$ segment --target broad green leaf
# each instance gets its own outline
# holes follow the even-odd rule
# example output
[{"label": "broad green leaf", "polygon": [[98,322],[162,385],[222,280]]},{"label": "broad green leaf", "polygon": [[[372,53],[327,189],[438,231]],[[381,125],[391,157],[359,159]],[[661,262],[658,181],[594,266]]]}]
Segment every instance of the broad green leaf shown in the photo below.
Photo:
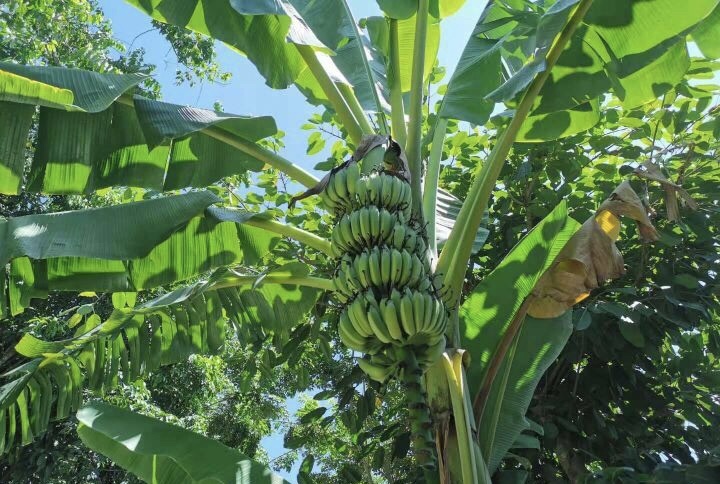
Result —
[{"label": "broad green leaf", "polygon": [[114,206],[49,214],[31,215],[0,220],[0,266],[4,266],[10,259],[25,256],[35,259],[45,259],[57,257],[79,257],[120,260],[144,257],[153,248],[194,217],[203,213],[206,207],[221,200],[209,192],[190,192],[186,194]]},{"label": "broad green leaf", "polygon": [[259,117],[243,116],[197,108],[161,102],[135,96],[134,105],[147,143],[150,149],[166,142],[187,136],[209,127],[216,126],[228,133],[251,142],[257,141],[277,133],[277,129],[274,119],[268,116]]},{"label": "broad green leaf", "polygon": [[29,66],[0,61],[0,101],[6,101],[93,113],[104,111],[119,97],[148,77],[143,74],[129,74],[99,73],[78,69],[44,66]]},{"label": "broad green leaf", "polygon": [[465,4],[466,0],[430,0],[430,7],[429,12],[431,16],[442,19],[454,14]]},{"label": "broad green leaf", "polygon": [[[682,80],[691,64],[685,39],[682,37],[676,41],[670,42],[672,47],[666,47],[667,44],[661,44],[655,49],[651,49],[649,53],[627,56],[617,67],[612,63],[609,68],[612,73],[611,80],[615,93],[621,101],[624,108],[629,109],[636,107],[658,98],[675,86]],[[641,61],[637,63],[643,67],[636,68],[635,61],[636,57]],[[653,60],[647,64],[641,60],[648,58]],[[664,51],[658,57],[655,51]]]},{"label": "broad green leaf", "polygon": [[[525,89],[535,77],[539,73],[546,69],[545,58],[556,37],[563,29],[568,19],[580,0],[561,0],[551,5],[543,14],[537,17],[537,25],[532,32],[533,48],[527,50],[532,52],[532,56],[528,55],[528,62],[515,72],[499,87],[487,95],[488,98],[498,101],[513,99],[517,94]],[[518,24],[521,29],[526,28],[522,19]],[[488,13],[488,19],[492,18]]]},{"label": "broad green leaf", "polygon": [[502,459],[514,443],[523,429],[528,427],[525,415],[539,380],[564,347],[572,332],[572,310],[554,319],[536,319],[528,316],[521,327],[514,350],[509,351],[499,371],[490,392],[484,414],[478,428],[480,445],[487,462],[490,473],[494,472]]},{"label": "broad green leaf", "polygon": [[525,236],[500,263],[472,292],[462,305],[459,312],[463,347],[469,350],[474,362],[468,370],[468,384],[473,395],[477,392],[481,383],[486,365],[490,359],[505,331],[525,299],[531,292],[541,275],[546,271],[565,244],[580,226],[577,222],[567,216],[566,204],[562,202]]},{"label": "broad green leaf", "polygon": [[537,114],[529,116],[522,125],[517,137],[517,142],[538,142],[566,137],[591,128],[597,124],[601,117],[598,98],[591,101],[566,110],[543,114]]},{"label": "broad green leaf", "polygon": [[451,79],[441,105],[439,116],[465,121],[482,126],[488,119],[493,110],[495,103],[483,97],[500,85],[502,78],[500,43],[473,33],[469,39]]},{"label": "broad green leaf", "polygon": [[606,2],[594,3],[585,18],[585,25],[580,27],[562,54],[548,81],[541,92],[538,112],[544,113],[572,107],[596,97],[612,88],[627,107],[633,107],[654,99],[675,85],[687,69],[687,56],[676,43],[685,44],[685,38],[695,25],[708,15],[717,4],[717,0],[699,0],[688,5],[670,0],[655,0],[644,2],[633,2],[629,0],[613,0],[610,7]]},{"label": "broad green leaf", "polygon": [[[47,106],[65,109],[70,109],[74,108],[73,103],[74,95],[72,91],[68,89],[59,88],[42,82],[32,80],[5,70],[0,67],[0,101],[7,102]],[[0,63],[3,68],[7,63]],[[11,64],[11,68],[16,64]]]},{"label": "broad green leaf", "polygon": [[134,100],[135,111],[128,106],[117,104],[105,111],[93,114],[71,113],[45,108],[41,109],[38,143],[32,170],[28,183],[31,190],[53,193],[82,193],[109,186],[126,185],[169,190],[192,186],[207,186],[228,175],[261,170],[264,163],[250,155],[210,136],[201,130],[213,127],[226,137],[247,142],[253,142],[275,133],[277,129],[271,117],[247,117],[153,101],[137,97]]},{"label": "broad green leaf", "polygon": [[390,18],[403,20],[414,16],[418,8],[418,0],[376,0],[384,15]]},{"label": "broad green leaf", "polygon": [[0,130],[4,133],[0,137],[0,194],[16,194],[20,192],[25,162],[25,152],[34,113],[34,107],[26,104],[18,104],[7,102],[0,102]]},{"label": "broad green leaf", "polygon": [[[17,353],[33,360],[2,376],[12,380],[1,388],[3,406],[21,409],[21,397],[28,391],[31,399],[36,395],[43,411],[33,407],[24,409],[13,422],[21,428],[25,420],[31,425],[36,436],[47,428],[46,417],[52,406],[53,391],[35,387],[51,380],[65,392],[55,405],[58,418],[64,418],[70,410],[79,407],[81,393],[84,387],[97,391],[110,391],[122,380],[129,383],[161,366],[186,360],[191,354],[215,354],[223,348],[227,331],[226,322],[229,318],[235,326],[241,342],[255,341],[271,334],[283,341],[290,340],[292,328],[301,323],[314,306],[323,289],[295,285],[288,282],[299,282],[308,275],[310,268],[300,263],[292,263],[263,274],[246,275],[235,269],[221,269],[206,278],[146,302],[134,308],[118,308],[103,322],[97,314],[90,314],[81,307],[75,315],[86,314],[73,326],[77,328],[74,338],[58,341],[43,341],[27,333],[14,348]],[[12,447],[15,437],[3,434]],[[79,370],[84,368],[85,378]],[[32,437],[26,432],[25,439]]]},{"label": "broad green leaf", "polygon": [[287,482],[262,465],[214,440],[170,424],[101,402],[93,402],[80,409],[77,414],[79,422],[78,433],[83,442],[91,449],[108,457],[114,462],[148,482],[173,484],[181,482],[218,482],[227,484],[246,483],[266,483],[279,484]]},{"label": "broad green leaf", "polygon": [[[635,2],[628,0],[613,0],[611,8],[604,2],[595,2],[561,56],[541,92],[523,134],[526,141],[540,141],[569,135],[590,127],[598,115],[587,108],[597,105],[600,96],[612,89],[627,108],[631,108],[655,99],[677,84],[688,69],[685,36],[717,6],[717,0],[702,0],[685,9],[682,3],[666,0]],[[514,0],[506,5],[496,2],[489,3],[475,29],[453,79],[448,87],[448,96],[440,116],[483,123],[494,105],[490,101],[514,101],[545,68],[544,57],[579,0],[557,1],[544,12],[539,5],[521,0]],[[472,70],[501,73],[505,69],[505,82],[495,89],[497,81],[472,86]]]},{"label": "broad green leaf", "polygon": [[[20,376],[14,380],[0,387],[0,410],[4,410],[16,400],[18,396],[29,380],[37,367],[38,362],[31,362],[22,366],[25,368],[16,369],[15,373],[18,373]],[[2,376],[6,377],[7,373]]]},{"label": "broad green leaf", "polygon": [[[250,0],[242,1],[220,0],[210,3],[199,0],[181,1],[149,0],[126,0],[131,4],[158,21],[186,28],[219,40],[248,58],[255,65],[270,87],[277,89],[284,89],[295,83],[301,91],[305,93],[310,101],[326,101],[325,96],[298,51],[296,46],[308,46],[315,50],[330,77],[337,82],[348,83],[327,54],[331,52],[315,35],[293,5],[288,0]],[[334,3],[331,11],[326,13],[326,19],[335,16],[342,6]]]},{"label": "broad green leaf", "polygon": [[12,69],[28,78],[13,77],[32,84],[37,79],[60,86],[66,86],[75,99],[82,102],[82,110],[52,109],[41,99],[31,97],[19,103],[1,102],[0,121],[0,193],[17,194],[20,190],[34,108],[24,102],[41,104],[36,149],[27,182],[29,191],[52,193],[87,193],[110,186],[133,186],[159,190],[172,190],[190,186],[205,187],[226,176],[261,170],[265,163],[247,152],[259,149],[253,143],[278,131],[272,117],[249,117],[166,103],[135,97],[132,101],[127,95],[118,102],[114,102],[122,93],[144,78],[102,74],[74,69],[12,65]]},{"label": "broad green leaf", "polygon": [[271,249],[277,239],[276,235],[259,228],[241,225],[244,220],[219,218],[205,208],[219,200],[209,192],[190,192],[183,195],[96,209],[20,217],[0,221],[0,234],[4,239],[3,264],[11,259],[9,294],[11,314],[17,314],[30,305],[31,299],[47,297],[48,291],[136,291],[187,279],[216,268],[240,262],[255,264]]},{"label": "broad green leaf", "polygon": [[692,32],[692,37],[695,42],[703,54],[707,57],[713,59],[720,59],[720,3],[703,21],[698,24]]},{"label": "broad green leaf", "polygon": [[[418,0],[376,0],[380,8],[387,17],[402,20],[414,16],[418,8]],[[430,0],[429,9],[430,16],[441,19],[456,13],[464,4],[466,0]]]}]

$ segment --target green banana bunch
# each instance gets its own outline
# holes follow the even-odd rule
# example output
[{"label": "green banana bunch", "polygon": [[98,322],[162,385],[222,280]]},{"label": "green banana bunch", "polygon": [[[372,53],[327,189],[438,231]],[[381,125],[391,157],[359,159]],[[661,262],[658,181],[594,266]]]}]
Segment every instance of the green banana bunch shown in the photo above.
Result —
[{"label": "green banana bunch", "polygon": [[341,259],[334,279],[337,290],[341,295],[350,298],[358,292],[373,288],[379,288],[388,292],[393,289],[400,289],[409,288],[424,291],[431,290],[432,283],[429,277],[429,263],[420,259],[417,255],[406,250],[399,250],[388,247],[376,247],[366,250],[355,256],[346,255]]},{"label": "green banana bunch", "polygon": [[341,314],[339,325],[339,334],[342,341],[348,348],[368,354],[375,354],[381,350],[388,350],[395,346],[405,347],[412,346],[419,361],[433,362],[444,349],[445,339],[444,335],[447,325],[447,316],[442,302],[428,293],[406,288],[403,293],[393,289],[389,298],[377,299],[371,289],[357,295]]},{"label": "green banana bunch", "polygon": [[386,174],[382,172],[375,172],[368,176],[361,185],[365,185],[367,188],[363,190],[362,194],[358,193],[358,198],[362,204],[369,206],[373,205],[384,208],[390,211],[402,213],[408,219],[411,214],[411,198],[410,185],[396,176]]},{"label": "green banana bunch", "polygon": [[344,213],[363,206],[373,206],[393,212],[402,213],[406,218],[410,218],[411,210],[410,202],[411,198],[410,186],[400,178],[380,172],[374,172],[365,177],[361,175],[358,163],[351,163],[346,167],[332,174],[320,195],[329,209],[337,214]]},{"label": "green banana bunch", "polygon": [[357,163],[349,163],[347,166],[331,173],[330,177],[321,193],[321,197],[327,208],[337,214],[344,213],[359,206],[356,195],[358,186],[361,176],[360,168]]},{"label": "green banana bunch", "polygon": [[331,234],[331,249],[334,256],[339,259],[346,255],[359,254],[367,248],[375,246],[386,246],[399,250],[405,250],[415,254],[429,267],[430,262],[427,255],[427,244],[423,236],[414,229],[409,226],[406,218],[390,212],[385,209],[378,209],[374,206],[369,206],[344,214],[336,224]]},{"label": "green banana bunch", "polygon": [[[345,347],[363,354],[356,362],[368,377],[383,384],[396,377],[404,385],[413,420],[412,438],[417,454],[427,456],[426,463],[431,462],[434,448],[430,430],[431,422],[422,385],[423,371],[438,360],[445,350],[448,318],[444,304],[433,283],[433,274],[425,232],[411,214],[411,188],[393,163],[390,171],[386,160],[385,169],[362,176],[357,162],[336,168],[325,179],[321,194],[329,209],[335,213],[336,222],[331,235],[331,251],[337,262],[333,280],[336,296],[343,306],[338,321],[338,335]],[[393,156],[402,156],[401,148],[395,142]]]}]

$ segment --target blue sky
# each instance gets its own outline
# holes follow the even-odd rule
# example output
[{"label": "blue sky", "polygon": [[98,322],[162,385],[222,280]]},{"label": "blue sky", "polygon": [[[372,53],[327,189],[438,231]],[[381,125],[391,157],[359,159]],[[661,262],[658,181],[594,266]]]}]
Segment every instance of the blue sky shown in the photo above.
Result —
[{"label": "blue sky", "polygon": [[[127,46],[142,47],[146,50],[146,61],[157,66],[155,76],[163,87],[163,99],[169,102],[212,108],[214,101],[220,101],[227,112],[248,115],[270,115],[274,117],[279,128],[285,132],[286,148],[282,155],[309,170],[328,155],[324,152],[309,158],[305,153],[308,132],[298,129],[316,109],[307,103],[294,86],[285,90],[273,90],[266,86],[264,80],[250,62],[242,56],[221,45],[218,48],[218,60],[223,70],[233,73],[232,80],[226,85],[206,83],[192,87],[174,85],[177,61],[167,42],[156,32],[142,33],[151,28],[149,17],[123,1],[111,0],[99,0],[100,4],[106,15],[112,22],[115,37]],[[459,58],[467,40],[487,0],[470,0],[453,16],[443,21],[439,60],[448,70],[447,80]],[[380,14],[376,2],[372,0],[348,0],[356,19]]]},{"label": "blue sky", "polygon": [[[100,5],[112,23],[115,38],[129,47],[143,47],[146,51],[146,61],[157,66],[155,77],[163,87],[163,99],[170,102],[208,108],[212,108],[214,102],[219,101],[227,112],[249,115],[270,115],[274,117],[279,128],[287,134],[284,139],[286,146],[282,155],[306,169],[312,171],[313,166],[324,159],[327,154],[323,153],[310,157],[306,155],[307,137],[309,133],[298,128],[318,109],[306,103],[295,87],[284,90],[273,90],[267,87],[255,68],[246,58],[222,46],[218,45],[218,60],[223,70],[231,72],[233,76],[228,84],[203,83],[193,86],[174,84],[177,61],[167,42],[157,32],[145,32],[152,27],[147,16],[124,2],[113,0],[100,0]],[[448,70],[445,81],[447,81],[487,0],[469,0],[457,14],[443,21],[439,61]],[[356,19],[379,14],[377,4],[371,0],[348,0]],[[282,435],[277,433],[262,441],[271,459],[285,453]],[[288,401],[288,410],[294,412],[299,406],[298,399]],[[294,483],[299,461],[292,472],[282,476]]]}]

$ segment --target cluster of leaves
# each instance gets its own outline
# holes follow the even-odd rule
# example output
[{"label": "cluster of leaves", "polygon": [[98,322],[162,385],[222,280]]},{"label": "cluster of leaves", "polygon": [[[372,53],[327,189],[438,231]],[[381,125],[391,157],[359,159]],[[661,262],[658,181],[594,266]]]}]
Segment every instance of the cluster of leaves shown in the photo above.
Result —
[{"label": "cluster of leaves", "polygon": [[[538,482],[560,482],[587,479],[602,482],[632,482],[660,478],[675,482],[693,482],[697,479],[717,480],[717,447],[718,403],[715,397],[720,368],[717,359],[720,341],[718,287],[717,228],[720,224],[717,181],[720,171],[717,160],[720,129],[713,97],[720,88],[706,82],[718,68],[717,63],[695,60],[683,81],[654,103],[624,111],[611,99],[604,104],[602,122],[590,131],[555,142],[517,145],[501,175],[490,214],[491,234],[483,251],[476,256],[469,282],[477,281],[540,219],[562,199],[567,199],[574,218],[584,221],[619,182],[629,178],[654,213],[661,239],[650,247],[641,243],[634,227],[625,227],[620,240],[628,274],[595,293],[575,310],[575,330],[566,348],[539,384],[527,417],[543,427],[537,430],[545,437],[519,441],[504,465],[508,476],[530,476]],[[443,156],[448,162],[441,173],[445,184],[461,198],[469,186],[471,170],[493,142],[495,132],[467,131],[451,124]],[[661,167],[666,177],[686,188],[700,206],[695,212],[681,200],[681,221],[668,221],[664,187],[635,175],[633,171],[649,158]]]}]

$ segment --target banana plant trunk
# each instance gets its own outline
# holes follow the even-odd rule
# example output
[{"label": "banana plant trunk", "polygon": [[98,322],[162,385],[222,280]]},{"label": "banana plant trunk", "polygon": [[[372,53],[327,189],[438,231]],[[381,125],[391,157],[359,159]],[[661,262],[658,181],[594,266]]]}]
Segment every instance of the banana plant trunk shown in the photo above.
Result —
[{"label": "banana plant trunk", "polygon": [[437,453],[438,471],[437,482],[442,484],[459,483],[476,483],[489,484],[491,479],[477,443],[477,432],[471,399],[468,390],[465,370],[470,361],[469,354],[462,349],[448,348],[439,361],[428,370],[425,377],[429,405],[433,418]]}]

